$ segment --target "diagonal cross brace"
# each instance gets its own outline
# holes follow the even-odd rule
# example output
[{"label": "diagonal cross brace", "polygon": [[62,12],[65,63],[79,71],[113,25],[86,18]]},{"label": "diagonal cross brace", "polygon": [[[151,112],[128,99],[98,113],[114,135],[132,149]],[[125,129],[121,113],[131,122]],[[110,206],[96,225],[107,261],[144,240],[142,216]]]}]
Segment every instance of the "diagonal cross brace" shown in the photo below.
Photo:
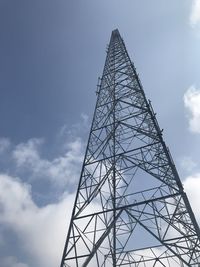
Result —
[{"label": "diagonal cross brace", "polygon": [[108,235],[113,227],[117,220],[120,216],[123,210],[121,209],[110,224],[106,229],[106,230],[102,235],[94,246],[91,252],[90,253],[89,257],[86,259],[82,266],[82,267],[86,267],[89,263],[92,258],[102,243]]}]

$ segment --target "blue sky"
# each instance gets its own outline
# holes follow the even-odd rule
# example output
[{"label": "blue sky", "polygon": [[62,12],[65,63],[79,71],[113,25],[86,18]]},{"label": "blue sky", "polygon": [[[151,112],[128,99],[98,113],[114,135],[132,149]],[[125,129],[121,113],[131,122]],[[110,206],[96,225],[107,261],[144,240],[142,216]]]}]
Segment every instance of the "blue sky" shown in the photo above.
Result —
[{"label": "blue sky", "polygon": [[200,213],[198,209],[198,196],[200,188],[200,162],[199,157],[200,135],[200,80],[199,76],[200,62],[200,0],[159,1],[129,0],[87,0],[83,1],[73,0],[34,0],[0,0],[0,157],[0,261],[3,267],[30,267],[59,266],[70,216],[91,120],[96,99],[95,93],[98,76],[101,76],[106,54],[105,52],[112,30],[118,28],[124,40],[130,56],[135,64],[147,96],[151,100],[161,128],[164,128],[164,138],[171,151],[198,221],[200,222]]}]

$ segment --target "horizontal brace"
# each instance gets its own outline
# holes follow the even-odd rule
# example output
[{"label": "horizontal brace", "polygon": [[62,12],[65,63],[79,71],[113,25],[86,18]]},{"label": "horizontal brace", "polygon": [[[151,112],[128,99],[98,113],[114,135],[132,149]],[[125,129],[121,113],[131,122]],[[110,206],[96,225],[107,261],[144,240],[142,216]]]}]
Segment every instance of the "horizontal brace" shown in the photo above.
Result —
[{"label": "horizontal brace", "polygon": [[[123,156],[129,153],[136,151],[138,151],[145,148],[150,147],[159,143],[161,142],[155,142],[155,143],[144,145],[146,146],[141,146],[137,148],[133,149],[120,153],[116,154],[118,153],[116,153],[115,157],[118,157]],[[113,156],[111,156],[101,159],[95,160],[91,162],[85,162],[84,166],[85,164],[85,166],[93,164],[98,162],[105,161],[106,161],[113,158]]]},{"label": "horizontal brace", "polygon": [[[126,210],[126,209],[142,205],[150,203],[161,200],[175,197],[176,196],[181,196],[181,194],[180,193],[177,193],[173,194],[152,199],[147,200],[136,203],[131,204],[118,207],[115,208],[116,212],[118,210]],[[99,211],[101,212],[96,212],[91,214],[87,214],[82,216],[72,218],[75,220],[81,219],[93,216],[95,216],[107,213],[112,212],[115,210],[113,209],[106,209],[108,210]]]}]

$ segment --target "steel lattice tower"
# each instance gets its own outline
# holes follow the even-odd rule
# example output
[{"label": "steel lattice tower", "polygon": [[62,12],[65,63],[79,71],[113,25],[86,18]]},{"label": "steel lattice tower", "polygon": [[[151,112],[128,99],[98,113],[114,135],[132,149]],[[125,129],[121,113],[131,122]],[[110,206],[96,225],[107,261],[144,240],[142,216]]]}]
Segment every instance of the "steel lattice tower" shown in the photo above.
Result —
[{"label": "steel lattice tower", "polygon": [[61,267],[100,266],[158,267],[162,266],[171,267],[200,266],[200,231],[169,151],[164,141],[151,104],[146,98],[135,68],[129,57],[123,41],[118,30],[113,30],[111,37],[103,73],[97,93],[97,101],[78,188],[62,259]]}]

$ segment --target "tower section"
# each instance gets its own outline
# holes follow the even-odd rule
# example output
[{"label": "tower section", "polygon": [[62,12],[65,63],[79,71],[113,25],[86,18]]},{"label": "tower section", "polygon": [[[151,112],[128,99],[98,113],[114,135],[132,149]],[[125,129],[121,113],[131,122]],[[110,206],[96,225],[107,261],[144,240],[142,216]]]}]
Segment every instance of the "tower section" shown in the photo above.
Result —
[{"label": "tower section", "polygon": [[168,148],[165,143],[154,112],[150,103],[146,98],[145,94],[135,68],[129,57],[124,43],[118,30],[114,30],[111,35],[104,68],[97,94],[97,100],[85,155],[72,214],[61,263],[61,267],[109,267],[114,266],[145,267],[183,267],[187,266],[200,267],[200,234],[198,226]]}]

